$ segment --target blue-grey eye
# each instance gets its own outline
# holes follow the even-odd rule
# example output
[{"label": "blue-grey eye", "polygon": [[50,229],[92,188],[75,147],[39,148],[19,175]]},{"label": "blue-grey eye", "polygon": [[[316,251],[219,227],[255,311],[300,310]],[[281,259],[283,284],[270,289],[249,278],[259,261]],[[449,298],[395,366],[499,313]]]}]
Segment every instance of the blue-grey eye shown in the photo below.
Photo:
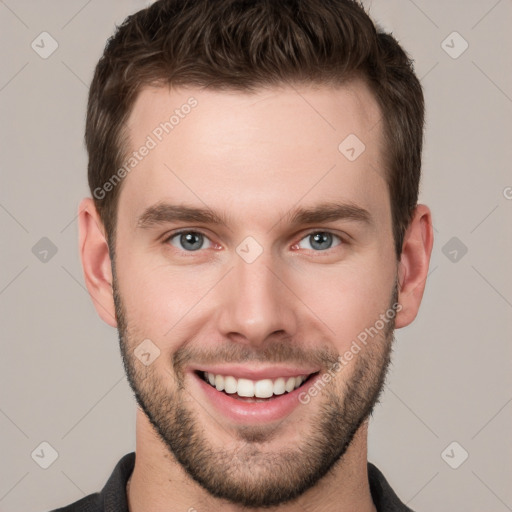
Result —
[{"label": "blue-grey eye", "polygon": [[[341,243],[341,238],[334,234],[329,232],[315,232],[311,233],[302,239],[299,243],[299,247],[307,249],[312,249],[318,251],[328,250],[333,247],[333,243],[333,239],[338,239],[339,243],[334,245],[335,247]],[[301,245],[305,241],[309,241],[309,247],[304,247]]]},{"label": "blue-grey eye", "polygon": [[192,231],[178,233],[170,237],[169,240],[170,244],[179,249],[183,249],[186,251],[196,251],[203,248],[203,244],[206,242],[211,243],[208,238],[201,233]]}]

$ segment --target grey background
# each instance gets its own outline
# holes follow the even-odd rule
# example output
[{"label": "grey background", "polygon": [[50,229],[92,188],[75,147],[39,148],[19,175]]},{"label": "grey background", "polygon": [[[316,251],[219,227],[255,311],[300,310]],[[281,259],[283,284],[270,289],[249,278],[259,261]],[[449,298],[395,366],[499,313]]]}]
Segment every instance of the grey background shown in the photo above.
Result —
[{"label": "grey background", "polygon": [[[433,211],[435,243],[423,304],[415,323],[397,332],[393,364],[382,401],[370,422],[369,457],[384,473],[400,497],[417,511],[512,511],[510,477],[512,466],[512,379],[510,370],[512,321],[512,187],[512,75],[510,71],[512,0],[450,1],[375,0],[366,2],[375,20],[394,33],[413,58],[425,90],[427,105],[427,126],[421,198]],[[52,0],[46,1],[0,0],[1,59],[3,64],[0,71],[1,163],[0,220],[2,231],[0,294],[2,329],[0,368],[0,512],[41,511],[62,506],[102,488],[120,456],[135,449],[135,403],[122,369],[116,331],[99,320],[85,288],[79,259],[76,214],[79,200],[88,194],[83,134],[88,84],[106,40],[126,15],[147,5],[147,1]],[[41,58],[30,46],[46,30],[60,46],[48,59]],[[58,458],[45,470],[35,462],[44,440],[58,452]],[[40,260],[47,244],[50,239],[55,248]],[[453,470],[462,459],[463,449],[469,453],[469,459]],[[454,30],[470,45],[456,58],[465,43]]]}]

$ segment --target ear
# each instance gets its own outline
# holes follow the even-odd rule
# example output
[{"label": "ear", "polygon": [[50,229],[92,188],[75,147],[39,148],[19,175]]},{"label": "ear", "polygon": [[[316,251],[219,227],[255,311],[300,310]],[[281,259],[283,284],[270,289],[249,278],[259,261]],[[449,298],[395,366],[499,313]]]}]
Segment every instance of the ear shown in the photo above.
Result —
[{"label": "ear", "polygon": [[433,229],[430,209],[424,205],[417,205],[413,217],[404,237],[401,257],[398,268],[399,292],[398,300],[402,307],[396,317],[395,327],[400,328],[409,325],[415,318],[418,312],[422,298],[428,272],[433,242]]},{"label": "ear", "polygon": [[96,310],[101,318],[112,327],[117,327],[112,285],[112,269],[107,240],[105,235],[104,228],[92,198],[86,198],[81,201],[78,212],[79,234],[79,249],[86,285]]}]

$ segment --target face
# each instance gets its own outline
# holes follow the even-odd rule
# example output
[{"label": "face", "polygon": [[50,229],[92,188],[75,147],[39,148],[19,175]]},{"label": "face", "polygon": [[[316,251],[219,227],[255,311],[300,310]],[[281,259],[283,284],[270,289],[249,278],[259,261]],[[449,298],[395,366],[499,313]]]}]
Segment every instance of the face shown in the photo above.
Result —
[{"label": "face", "polygon": [[[119,201],[113,288],[121,349],[128,378],[137,400],[168,450],[190,475],[212,495],[249,507],[278,505],[296,497],[313,486],[340,461],[356,432],[370,413],[383,386],[393,338],[397,269],[393,245],[390,202],[384,176],[379,107],[364,84],[356,82],[337,88],[275,88],[251,94],[163,88],[144,89],[135,103],[128,125],[133,151],[144,145],[152,147],[125,178]],[[356,159],[360,146],[339,144],[354,133],[366,147]],[[161,126],[177,108],[179,120],[166,130]],[[137,356],[142,345],[151,354],[145,364]]]}]

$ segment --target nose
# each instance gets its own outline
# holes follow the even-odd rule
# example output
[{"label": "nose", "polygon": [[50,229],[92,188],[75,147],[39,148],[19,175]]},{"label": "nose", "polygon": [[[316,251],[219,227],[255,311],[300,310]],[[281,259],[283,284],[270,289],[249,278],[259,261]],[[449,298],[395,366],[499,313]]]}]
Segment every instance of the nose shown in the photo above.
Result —
[{"label": "nose", "polygon": [[269,342],[277,336],[284,337],[294,337],[297,327],[297,319],[295,307],[297,301],[287,282],[287,277],[282,265],[278,265],[263,253],[256,261],[249,263],[236,256],[234,267],[222,286],[218,303],[221,310],[218,317],[218,328],[223,337],[252,346],[262,346]]}]

